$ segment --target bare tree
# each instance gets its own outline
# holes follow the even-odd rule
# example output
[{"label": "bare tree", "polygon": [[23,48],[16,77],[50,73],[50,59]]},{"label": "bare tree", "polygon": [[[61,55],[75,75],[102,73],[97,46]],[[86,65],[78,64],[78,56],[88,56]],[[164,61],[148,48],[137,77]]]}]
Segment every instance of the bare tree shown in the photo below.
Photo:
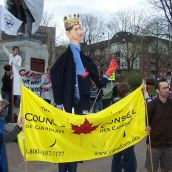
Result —
[{"label": "bare tree", "polygon": [[104,30],[104,21],[101,19],[93,15],[89,14],[82,14],[81,17],[81,24],[83,28],[84,31],[83,44],[82,44],[85,51],[86,49],[87,54],[90,55],[93,53],[93,48],[94,50],[93,44],[101,40],[104,35],[103,36]]},{"label": "bare tree", "polygon": [[[55,49],[56,46],[60,40],[61,39],[62,31],[60,31],[59,27],[54,20],[54,16],[51,12],[51,14],[47,12],[45,12],[43,16],[43,17],[40,29],[41,32],[46,33],[46,42],[48,50],[49,57],[48,58],[48,64],[50,67],[53,62],[54,61],[56,52]],[[58,33],[57,31],[58,29]]]},{"label": "bare tree", "polygon": [[134,35],[141,35],[146,34],[145,26],[146,26],[148,20],[146,14],[141,11],[142,12],[132,11],[124,11],[124,10],[116,13],[112,16],[110,21],[108,22],[107,26],[109,29],[112,35],[116,34],[118,32],[128,32],[133,34]]},{"label": "bare tree", "polygon": [[47,12],[44,12],[41,24],[43,26],[50,26],[54,25],[55,22],[52,20],[54,20],[54,16],[52,12],[51,14]]},{"label": "bare tree", "polygon": [[148,0],[152,5],[158,9],[162,10],[164,13],[167,20],[171,27],[172,27],[172,1],[170,0]]},{"label": "bare tree", "polygon": [[[127,70],[131,70],[134,68],[134,64],[136,65],[135,66],[139,64],[138,60],[140,60],[140,58],[145,52],[146,48],[144,35],[148,34],[147,33],[147,31],[145,28],[147,22],[147,18],[146,17],[142,12],[120,11],[113,15],[111,20],[110,21],[107,25],[107,26],[113,35],[114,35],[111,41],[115,43],[117,51],[118,51],[120,55],[119,58],[120,63],[124,63],[125,64],[120,64],[123,69],[126,62],[126,66]],[[139,68],[139,66],[136,67]]]},{"label": "bare tree", "polygon": [[150,55],[152,66],[154,66],[154,69],[151,71],[154,72],[155,78],[159,77],[159,76],[161,69],[166,68],[171,69],[171,63],[172,59],[171,55],[172,47],[171,42],[170,31],[167,22],[163,22],[165,21],[158,18],[156,18],[152,20],[148,25],[150,35],[149,44]]}]

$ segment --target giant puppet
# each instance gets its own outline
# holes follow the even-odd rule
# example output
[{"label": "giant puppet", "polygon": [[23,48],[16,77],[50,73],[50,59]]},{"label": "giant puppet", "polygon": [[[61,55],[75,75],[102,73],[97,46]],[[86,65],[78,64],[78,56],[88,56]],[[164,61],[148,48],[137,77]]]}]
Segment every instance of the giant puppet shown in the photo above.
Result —
[{"label": "giant puppet", "polygon": [[41,22],[43,13],[44,1],[45,0],[11,0],[7,0],[7,7],[10,12],[15,16],[22,21],[23,21],[23,23],[20,28],[19,30],[19,34],[22,35],[24,35],[26,37],[30,37],[31,35],[32,34],[36,32]]},{"label": "giant puppet", "polygon": [[[113,59],[108,69],[105,73],[102,79],[100,81],[97,68],[90,58],[86,56],[81,52],[80,43],[83,37],[84,32],[82,31],[79,18],[79,15],[68,16],[70,17],[64,17],[64,23],[66,34],[69,39],[69,45],[67,49],[57,60],[54,64],[51,69],[51,76],[54,100],[58,108],[64,108],[65,111],[72,113],[72,108],[74,108],[74,114],[82,114],[87,113],[90,108],[90,78],[95,82],[96,86],[100,89],[105,86],[108,81],[108,77],[117,69],[117,62]],[[77,162],[71,162],[67,163],[59,163],[59,172],[67,172],[67,170],[70,172],[76,172],[77,166]]]}]

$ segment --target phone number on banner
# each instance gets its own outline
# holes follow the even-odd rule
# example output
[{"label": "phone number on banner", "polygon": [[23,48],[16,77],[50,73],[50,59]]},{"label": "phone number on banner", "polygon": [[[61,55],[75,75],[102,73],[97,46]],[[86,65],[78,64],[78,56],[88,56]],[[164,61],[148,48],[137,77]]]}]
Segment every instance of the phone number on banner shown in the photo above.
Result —
[{"label": "phone number on banner", "polygon": [[46,150],[32,149],[26,149],[26,154],[39,155],[48,156],[63,157],[64,155],[64,151],[56,151]]}]

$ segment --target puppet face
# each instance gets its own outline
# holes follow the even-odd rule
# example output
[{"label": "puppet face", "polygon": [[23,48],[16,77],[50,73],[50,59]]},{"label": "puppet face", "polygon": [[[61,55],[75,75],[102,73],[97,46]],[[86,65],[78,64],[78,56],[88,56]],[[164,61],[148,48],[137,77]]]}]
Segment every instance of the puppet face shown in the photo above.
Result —
[{"label": "puppet face", "polygon": [[79,25],[74,25],[72,29],[71,30],[66,32],[67,36],[68,37],[70,42],[76,44],[80,44],[81,41],[83,37],[83,33],[84,33],[82,30],[80,25],[78,24]]}]

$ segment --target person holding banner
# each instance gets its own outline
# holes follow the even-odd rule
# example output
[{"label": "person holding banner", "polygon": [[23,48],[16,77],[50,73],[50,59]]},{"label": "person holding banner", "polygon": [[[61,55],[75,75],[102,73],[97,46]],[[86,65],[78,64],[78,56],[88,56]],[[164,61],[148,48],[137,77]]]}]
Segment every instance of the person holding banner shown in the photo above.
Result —
[{"label": "person holding banner", "polygon": [[4,112],[5,117],[4,115],[5,119],[5,122],[12,122],[12,113],[11,115],[12,111],[12,76],[13,74],[11,65],[8,64],[4,66],[5,73],[4,74],[2,78],[2,87],[1,91],[2,95],[2,98],[8,101],[9,103],[7,110],[6,111],[5,110],[6,114]]},{"label": "person holding banner", "polygon": [[43,75],[41,77],[41,81],[40,85],[41,89],[41,93],[40,96],[46,101],[51,104],[51,103],[53,96],[52,89],[52,85],[50,75],[50,67],[47,67],[47,71],[46,69],[47,72]]},{"label": "person holding banner", "polygon": [[[125,172],[136,172],[136,166],[137,166],[135,153],[134,150],[134,146],[132,146],[118,153],[113,155],[111,170],[111,172],[118,172],[122,171],[123,168]],[[114,96],[117,95],[117,97],[114,97],[113,102],[114,103],[125,97],[129,92],[129,88],[130,88],[128,83],[126,82],[121,82],[113,88],[113,94]]]},{"label": "person holding banner", "polygon": [[168,83],[166,78],[162,78],[158,80],[157,80],[155,84],[156,92],[158,97],[149,102],[147,107],[148,109],[148,121],[151,128],[150,137],[150,145],[146,153],[146,159],[145,168],[146,166],[148,172],[152,171],[153,167],[153,171],[157,171],[159,166],[160,166],[161,170],[161,172],[169,172],[172,168],[172,116],[172,101],[169,96],[170,91],[169,89],[170,87]]},{"label": "person holding banner", "polygon": [[[72,108],[74,108],[74,114],[86,114],[90,108],[90,77],[95,83],[99,90],[104,86],[105,86],[108,81],[109,76],[117,69],[117,64],[116,60],[112,60],[108,69],[105,73],[102,79],[100,81],[97,68],[90,58],[86,56],[81,52],[80,45],[84,33],[81,28],[79,16],[74,14],[73,16],[69,15],[69,17],[64,17],[64,23],[66,34],[69,39],[69,45],[67,49],[57,60],[51,69],[51,77],[54,100],[56,104],[57,108],[61,108],[70,113],[72,113]],[[77,168],[77,162],[59,163],[59,172],[72,172],[76,172]]]},{"label": "person holding banner", "polygon": [[[17,125],[14,127],[12,131],[7,133],[7,132],[4,131],[4,121],[1,117],[0,120],[0,171],[3,172],[7,172],[8,170],[6,152],[5,147],[5,143],[8,142],[15,140],[18,133],[20,133],[21,130],[24,124],[24,116],[21,116],[21,117],[18,121]],[[1,112],[3,108],[2,105],[2,98],[0,94],[0,112]]]}]

